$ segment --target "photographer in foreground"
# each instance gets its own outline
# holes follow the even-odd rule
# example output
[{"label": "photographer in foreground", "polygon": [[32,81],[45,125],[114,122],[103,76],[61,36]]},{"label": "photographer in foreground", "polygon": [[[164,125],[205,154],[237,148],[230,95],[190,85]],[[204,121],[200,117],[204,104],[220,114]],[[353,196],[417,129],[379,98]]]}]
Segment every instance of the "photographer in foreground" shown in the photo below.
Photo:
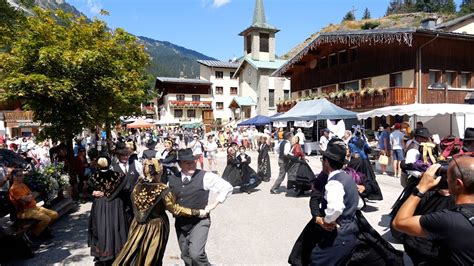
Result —
[{"label": "photographer in foreground", "polygon": [[438,185],[442,177],[434,177],[440,165],[438,164],[432,165],[423,175],[419,184],[410,197],[403,204],[393,221],[393,225],[395,229],[410,235],[432,239],[440,244],[440,253],[439,264],[444,265],[471,265],[474,260],[474,245],[471,244],[474,237],[474,157],[470,156],[462,156],[453,159],[448,168],[447,180],[450,193],[455,197],[456,207],[451,210],[447,209],[424,215],[419,216],[414,216],[414,212],[421,200],[428,191]]}]

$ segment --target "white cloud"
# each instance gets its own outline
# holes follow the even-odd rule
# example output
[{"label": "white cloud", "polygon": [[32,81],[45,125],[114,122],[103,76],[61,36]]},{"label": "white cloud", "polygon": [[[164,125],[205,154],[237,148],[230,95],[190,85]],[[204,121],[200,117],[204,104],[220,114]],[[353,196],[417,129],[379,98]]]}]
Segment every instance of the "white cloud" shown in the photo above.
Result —
[{"label": "white cloud", "polygon": [[98,14],[99,14],[102,9],[102,4],[97,0],[87,0],[87,7],[88,7],[90,12],[97,15]]},{"label": "white cloud", "polygon": [[231,0],[213,0],[213,2],[212,6],[216,8],[218,8],[223,6],[231,2],[229,1]]}]

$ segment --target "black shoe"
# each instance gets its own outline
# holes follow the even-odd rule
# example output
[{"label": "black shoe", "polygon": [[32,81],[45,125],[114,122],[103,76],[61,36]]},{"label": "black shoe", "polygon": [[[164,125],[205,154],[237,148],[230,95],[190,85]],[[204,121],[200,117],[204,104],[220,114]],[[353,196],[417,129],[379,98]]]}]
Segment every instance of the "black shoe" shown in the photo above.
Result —
[{"label": "black shoe", "polygon": [[272,194],[278,194],[278,191],[275,189],[271,189],[270,192]]}]

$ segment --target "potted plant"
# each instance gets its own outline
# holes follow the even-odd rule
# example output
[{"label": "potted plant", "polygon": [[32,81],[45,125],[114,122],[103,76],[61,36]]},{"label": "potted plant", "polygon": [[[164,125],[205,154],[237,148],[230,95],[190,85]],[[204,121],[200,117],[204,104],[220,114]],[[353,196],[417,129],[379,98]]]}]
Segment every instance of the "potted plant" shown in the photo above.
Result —
[{"label": "potted plant", "polygon": [[367,94],[370,95],[374,95],[376,91],[376,89],[374,88],[370,88],[367,90]]},{"label": "potted plant", "polygon": [[337,92],[333,92],[329,94],[329,98],[332,99],[338,98],[337,97]]},{"label": "potted plant", "polygon": [[363,88],[359,91],[359,95],[362,97],[366,95],[369,88]]},{"label": "potted plant", "polygon": [[355,91],[353,90],[347,90],[344,95],[345,97],[349,98],[354,96],[355,95]]},{"label": "potted plant", "polygon": [[383,95],[384,93],[388,88],[386,87],[380,87],[382,88],[377,88],[376,91],[378,95]]},{"label": "potted plant", "polygon": [[340,99],[341,99],[345,96],[345,92],[343,91],[339,91],[337,94],[337,98]]}]

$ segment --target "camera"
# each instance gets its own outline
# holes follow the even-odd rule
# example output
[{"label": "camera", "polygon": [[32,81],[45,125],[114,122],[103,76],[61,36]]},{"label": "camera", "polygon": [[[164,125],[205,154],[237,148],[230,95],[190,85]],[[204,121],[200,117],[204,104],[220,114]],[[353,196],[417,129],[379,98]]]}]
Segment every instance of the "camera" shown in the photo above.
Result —
[{"label": "camera", "polygon": [[447,175],[450,161],[443,161],[441,162],[437,162],[441,165],[437,170],[435,174],[435,178],[439,176],[441,176],[441,180],[439,184],[438,183],[437,188],[442,189],[446,189],[448,188]]}]

